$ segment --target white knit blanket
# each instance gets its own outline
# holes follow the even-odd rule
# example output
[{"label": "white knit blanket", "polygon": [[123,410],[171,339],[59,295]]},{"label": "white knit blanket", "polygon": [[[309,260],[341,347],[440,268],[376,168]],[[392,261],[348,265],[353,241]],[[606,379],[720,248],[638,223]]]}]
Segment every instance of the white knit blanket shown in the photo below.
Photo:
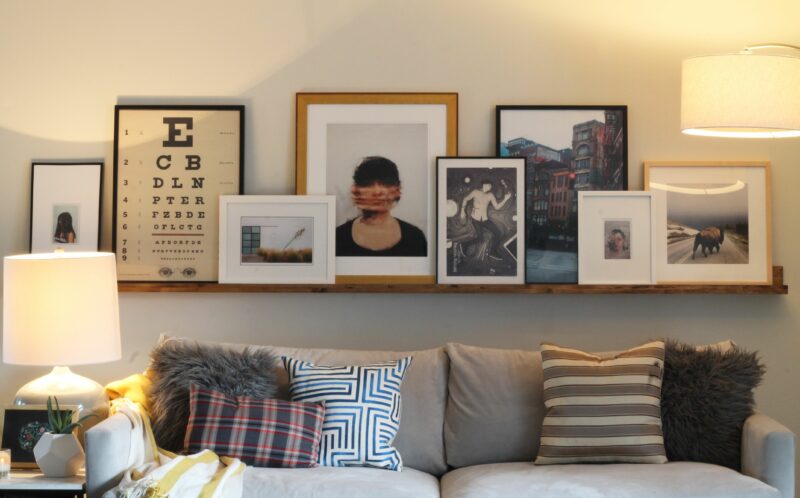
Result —
[{"label": "white knit blanket", "polygon": [[118,486],[105,494],[102,498],[241,498],[245,465],[239,460],[218,456],[207,449],[195,454],[186,456],[178,455],[157,448],[148,419],[138,405],[125,398],[112,401],[112,413],[122,413],[130,419],[133,429],[129,457],[129,469]]}]

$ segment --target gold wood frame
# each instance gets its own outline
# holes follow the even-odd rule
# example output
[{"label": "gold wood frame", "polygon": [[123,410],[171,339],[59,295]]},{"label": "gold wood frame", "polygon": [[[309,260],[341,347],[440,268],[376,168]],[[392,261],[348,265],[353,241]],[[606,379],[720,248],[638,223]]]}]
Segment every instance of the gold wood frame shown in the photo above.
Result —
[{"label": "gold wood frame", "polygon": [[[340,105],[344,104],[361,105],[446,105],[446,156],[458,156],[458,93],[356,93],[316,93],[296,93],[296,195],[307,195],[308,171],[307,157],[308,147],[308,106],[313,105]],[[360,283],[405,284],[429,284],[435,282],[435,269],[433,275],[337,275],[335,283],[348,284]],[[435,259],[435,250],[431,257]]]},{"label": "gold wood frame", "polygon": [[765,161],[644,161],[644,191],[650,191],[651,168],[689,167],[720,168],[728,167],[764,168],[765,194],[765,206],[766,260],[766,281],[751,281],[747,280],[739,281],[681,281],[661,280],[657,274],[657,284],[674,285],[686,284],[709,285],[773,285],[772,254],[772,209],[771,186],[771,161]]}]

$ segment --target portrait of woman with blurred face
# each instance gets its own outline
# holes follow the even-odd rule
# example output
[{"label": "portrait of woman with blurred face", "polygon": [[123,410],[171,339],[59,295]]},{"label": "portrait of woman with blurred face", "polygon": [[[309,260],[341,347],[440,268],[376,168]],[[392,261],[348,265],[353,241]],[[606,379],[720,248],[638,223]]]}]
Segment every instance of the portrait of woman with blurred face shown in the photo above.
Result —
[{"label": "portrait of woman with blurred face", "polygon": [[351,256],[427,257],[427,242],[423,231],[417,227],[392,215],[392,210],[401,200],[402,187],[397,165],[389,159],[381,156],[365,157],[356,168],[353,175],[353,182],[350,190],[352,201],[359,213],[355,218],[349,220],[337,227],[336,234],[336,253],[338,257]]},{"label": "portrait of woman with blurred face", "polygon": [[630,259],[630,250],[625,232],[619,228],[614,228],[608,236],[607,238],[605,250],[605,259]]}]

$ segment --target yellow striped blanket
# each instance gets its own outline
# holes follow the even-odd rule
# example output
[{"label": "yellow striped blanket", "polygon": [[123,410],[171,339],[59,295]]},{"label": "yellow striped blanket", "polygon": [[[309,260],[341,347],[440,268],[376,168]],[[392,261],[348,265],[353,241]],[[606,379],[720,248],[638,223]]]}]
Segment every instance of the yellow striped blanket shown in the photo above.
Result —
[{"label": "yellow striped blanket", "polygon": [[111,414],[120,413],[128,417],[132,425],[132,437],[130,449],[128,470],[118,486],[105,494],[103,498],[242,498],[243,474],[246,465],[237,459],[218,456],[207,449],[192,455],[177,455],[157,447],[151,430],[147,412],[137,403],[127,398],[119,398],[111,401]]}]

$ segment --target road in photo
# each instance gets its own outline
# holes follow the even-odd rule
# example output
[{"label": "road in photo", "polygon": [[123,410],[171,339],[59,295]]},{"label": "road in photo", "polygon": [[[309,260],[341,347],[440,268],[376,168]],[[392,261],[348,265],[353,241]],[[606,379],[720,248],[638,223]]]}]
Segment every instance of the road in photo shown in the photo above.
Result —
[{"label": "road in photo", "polygon": [[577,254],[573,252],[544,250],[540,249],[530,248],[527,250],[526,269],[527,281],[531,283],[539,283],[570,282],[577,281],[578,276],[577,269]]},{"label": "road in photo", "polygon": [[701,248],[697,249],[694,260],[692,254],[694,243],[694,237],[682,239],[669,243],[668,248],[668,264],[711,264],[715,263],[724,264],[746,264],[749,262],[747,241],[736,234],[728,233],[719,251],[704,257]]},{"label": "road in photo", "polygon": [[680,184],[672,185],[667,188],[667,264],[747,264],[749,260],[748,233],[748,210],[747,185],[743,183],[735,184]]}]

